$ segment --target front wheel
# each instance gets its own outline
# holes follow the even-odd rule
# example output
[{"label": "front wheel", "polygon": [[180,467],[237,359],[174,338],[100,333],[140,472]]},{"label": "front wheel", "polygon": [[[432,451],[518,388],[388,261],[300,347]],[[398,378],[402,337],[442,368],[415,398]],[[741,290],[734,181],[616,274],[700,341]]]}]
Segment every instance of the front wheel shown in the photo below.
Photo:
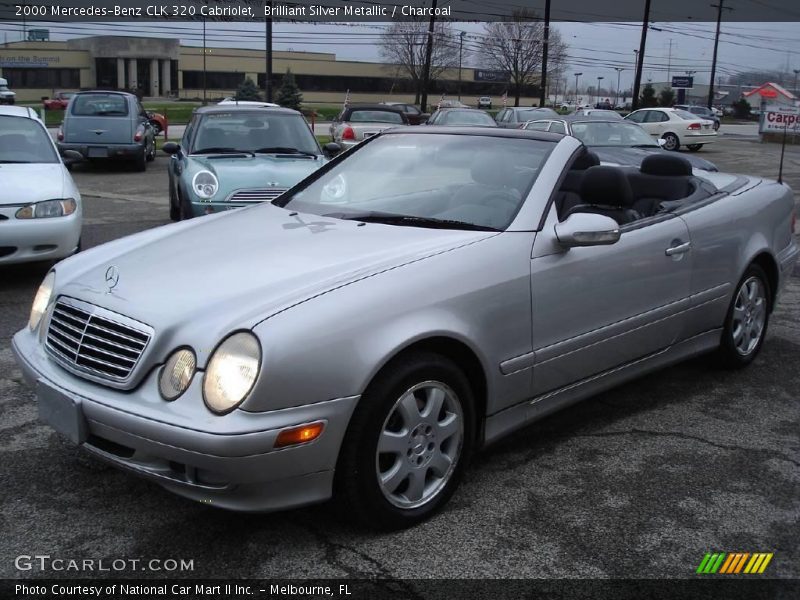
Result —
[{"label": "front wheel", "polygon": [[680,148],[680,144],[679,139],[675,134],[671,133],[667,133],[662,136],[665,142],[664,149],[671,151],[676,151]]},{"label": "front wheel", "polygon": [[689,144],[691,145],[687,145],[687,149],[692,152],[696,152],[698,151],[702,148],[702,144]]},{"label": "front wheel", "polygon": [[767,330],[772,299],[768,279],[763,269],[755,263],[748,268],[737,287],[726,318],[720,346],[717,355],[722,365],[729,368],[741,368],[750,364],[761,349]]},{"label": "front wheel", "polygon": [[388,530],[409,527],[430,517],[447,502],[455,491],[473,447],[475,420],[472,390],[464,374],[451,360],[437,354],[422,352],[400,358],[389,365],[368,388],[362,397],[350,423],[336,469],[336,496],[349,513],[371,528]]}]

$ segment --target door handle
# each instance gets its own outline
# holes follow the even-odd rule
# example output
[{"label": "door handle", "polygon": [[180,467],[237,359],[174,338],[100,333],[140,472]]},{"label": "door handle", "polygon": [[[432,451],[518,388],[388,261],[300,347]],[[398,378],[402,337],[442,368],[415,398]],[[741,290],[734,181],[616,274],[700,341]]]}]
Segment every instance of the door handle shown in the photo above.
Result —
[{"label": "door handle", "polygon": [[672,256],[682,254],[688,252],[691,248],[691,242],[686,242],[681,244],[668,248],[664,251],[666,256]]}]

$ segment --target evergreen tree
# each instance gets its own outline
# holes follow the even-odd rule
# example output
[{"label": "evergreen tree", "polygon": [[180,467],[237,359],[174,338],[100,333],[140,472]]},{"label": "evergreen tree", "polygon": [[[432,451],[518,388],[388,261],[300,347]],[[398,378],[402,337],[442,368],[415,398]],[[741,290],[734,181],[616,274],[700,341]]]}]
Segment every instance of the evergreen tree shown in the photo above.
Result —
[{"label": "evergreen tree", "polygon": [[674,91],[670,88],[665,88],[660,91],[658,102],[660,106],[665,107],[670,107],[674,104],[675,100],[675,95]]},{"label": "evergreen tree", "polygon": [[651,84],[647,83],[644,87],[641,93],[640,100],[640,108],[646,108],[653,107],[657,106],[657,101],[655,97],[655,91]]},{"label": "evergreen tree", "polygon": [[283,77],[281,85],[277,92],[276,101],[280,106],[297,110],[301,110],[302,98],[302,94],[290,69],[287,69],[285,76]]},{"label": "evergreen tree", "polygon": [[259,91],[254,82],[250,77],[246,77],[242,83],[238,87],[235,96],[236,100],[247,101],[257,101],[261,99]]}]

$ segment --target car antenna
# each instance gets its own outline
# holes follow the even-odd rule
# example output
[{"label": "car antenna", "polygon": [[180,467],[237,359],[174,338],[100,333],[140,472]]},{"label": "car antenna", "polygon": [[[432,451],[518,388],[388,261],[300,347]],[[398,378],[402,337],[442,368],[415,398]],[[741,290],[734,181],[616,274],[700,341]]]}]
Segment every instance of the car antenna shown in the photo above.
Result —
[{"label": "car antenna", "polygon": [[782,138],[781,153],[780,158],[778,179],[778,183],[782,185],[782,174],[784,161],[784,157],[787,138],[788,123],[789,119],[785,119],[784,126]]}]

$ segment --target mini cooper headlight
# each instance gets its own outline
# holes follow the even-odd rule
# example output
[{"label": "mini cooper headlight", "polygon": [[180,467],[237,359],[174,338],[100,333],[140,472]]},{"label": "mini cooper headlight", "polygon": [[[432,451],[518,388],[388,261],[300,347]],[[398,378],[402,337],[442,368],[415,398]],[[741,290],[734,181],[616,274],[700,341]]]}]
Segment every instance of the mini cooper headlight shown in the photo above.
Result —
[{"label": "mini cooper headlight", "polygon": [[50,271],[46,276],[37,291],[33,302],[29,319],[29,326],[31,330],[35,330],[46,310],[51,297],[55,279],[55,271]]},{"label": "mini cooper headlight", "polygon": [[49,200],[27,205],[19,209],[14,216],[18,219],[26,219],[47,218],[67,216],[73,214],[77,207],[76,201],[72,198],[60,199]]},{"label": "mini cooper headlight", "polygon": [[220,344],[212,355],[205,372],[203,383],[203,395],[205,403],[212,411],[221,414],[231,411],[244,401],[251,390],[259,373],[261,354],[260,344],[255,336],[248,332],[239,332],[231,335]]},{"label": "mini cooper headlight", "polygon": [[203,170],[195,174],[192,181],[192,188],[197,196],[203,199],[209,199],[215,195],[219,186],[218,181],[215,175],[209,171]]},{"label": "mini cooper headlight", "polygon": [[159,378],[159,390],[162,396],[165,400],[170,401],[177,399],[188,387],[192,380],[196,367],[196,360],[194,352],[188,348],[183,348],[177,350],[169,357],[161,371]]}]

